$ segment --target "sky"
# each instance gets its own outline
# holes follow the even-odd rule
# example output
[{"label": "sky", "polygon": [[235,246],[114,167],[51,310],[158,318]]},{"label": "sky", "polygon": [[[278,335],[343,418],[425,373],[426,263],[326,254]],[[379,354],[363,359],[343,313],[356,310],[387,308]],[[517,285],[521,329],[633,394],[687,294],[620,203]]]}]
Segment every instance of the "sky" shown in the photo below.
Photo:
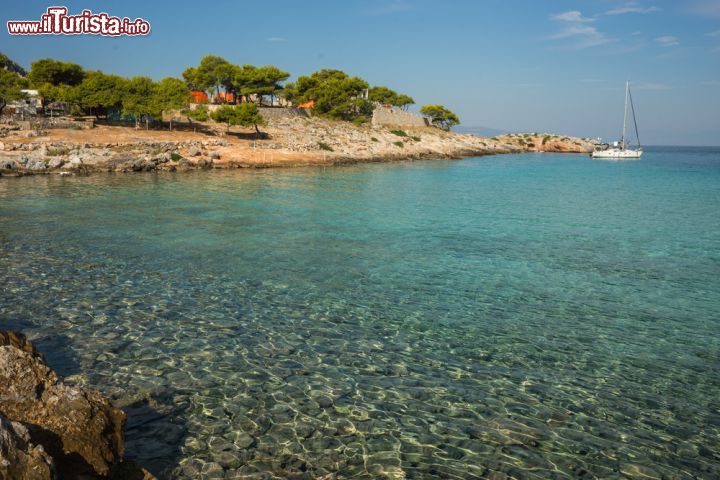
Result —
[{"label": "sky", "polygon": [[[441,103],[457,113],[465,127],[486,127],[515,132],[548,132],[616,140],[621,133],[625,79],[631,82],[642,144],[720,145],[720,0],[586,0],[582,1],[496,0],[417,0],[259,1],[165,2],[144,0],[65,2],[1,1],[0,51],[27,68],[35,60],[48,57],[79,63],[86,68],[128,76],[179,77],[186,67],[196,65],[205,54],[216,54],[236,64],[277,65],[297,77],[324,68],[337,68],[366,79],[371,85],[384,85],[412,96],[418,104]],[[66,5],[72,15],[85,9],[133,19],[141,17],[151,23],[152,32],[147,37],[53,36],[10,36],[4,24],[9,20],[38,20],[49,5]]]}]

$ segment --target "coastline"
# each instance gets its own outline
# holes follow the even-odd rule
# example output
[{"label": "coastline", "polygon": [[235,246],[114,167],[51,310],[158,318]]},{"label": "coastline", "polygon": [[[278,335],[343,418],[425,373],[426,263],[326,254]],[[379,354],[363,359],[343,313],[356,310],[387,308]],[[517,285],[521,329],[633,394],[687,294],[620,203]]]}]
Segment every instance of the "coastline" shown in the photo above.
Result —
[{"label": "coastline", "polygon": [[218,130],[211,125],[195,124],[195,128],[203,128],[201,132],[191,131],[189,125],[181,125],[181,130],[146,130],[123,126],[96,126],[88,129],[83,123],[70,123],[67,128],[31,129],[29,124],[4,129],[0,138],[0,176],[17,176],[37,174],[85,174],[101,172],[181,171],[207,169],[257,168],[273,168],[346,165],[350,164],[437,159],[458,159],[467,157],[526,152],[585,153],[592,151],[594,143],[586,139],[548,134],[515,134],[489,138],[444,131],[433,127],[370,127],[316,118],[285,118],[271,121],[260,140],[251,130],[235,129],[228,132]]}]

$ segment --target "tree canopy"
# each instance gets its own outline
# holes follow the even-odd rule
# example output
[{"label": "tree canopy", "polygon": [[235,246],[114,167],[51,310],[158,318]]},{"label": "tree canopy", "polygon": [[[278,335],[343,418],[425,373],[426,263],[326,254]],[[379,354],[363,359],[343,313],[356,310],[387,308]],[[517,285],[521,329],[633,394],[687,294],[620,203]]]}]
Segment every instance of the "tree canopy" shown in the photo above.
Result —
[{"label": "tree canopy", "polygon": [[389,88],[384,86],[376,86],[369,89],[369,93],[368,98],[370,101],[383,103],[403,108],[407,108],[407,106],[415,103],[413,98],[407,95],[400,94]]},{"label": "tree canopy", "polygon": [[219,92],[221,86],[227,90],[232,87],[232,81],[237,67],[221,57],[214,55],[206,55],[201,59],[200,64],[196,67],[189,67],[182,73],[183,77],[190,88],[206,92],[211,91]]},{"label": "tree canopy", "polygon": [[428,118],[431,122],[434,125],[445,130],[449,130],[452,126],[460,124],[460,121],[456,114],[441,105],[425,105],[420,109],[420,113]]},{"label": "tree canopy", "polygon": [[155,100],[158,104],[161,110],[176,110],[185,108],[191,100],[190,92],[187,86],[182,80],[168,76],[157,83],[155,93]]},{"label": "tree canopy", "polygon": [[258,67],[248,64],[240,66],[231,63],[221,57],[210,55],[201,58],[200,65],[188,68],[182,73],[186,83],[190,89],[219,94],[221,88],[237,97],[239,95],[257,95],[258,103],[262,103],[262,96],[273,96],[279,94],[283,88],[282,83],[288,79],[290,74],[272,65]]},{"label": "tree canopy", "polygon": [[252,103],[243,103],[232,106],[226,105],[221,107],[211,114],[211,118],[217,122],[228,124],[228,129],[232,126],[244,126],[248,127],[253,126],[258,134],[260,131],[258,126],[267,124],[260,113],[256,104]]},{"label": "tree canopy", "polygon": [[156,90],[156,86],[151,78],[143,76],[138,76],[130,79],[125,82],[125,87],[122,96],[122,109],[123,115],[132,116],[137,120],[142,117],[150,117],[159,118],[162,113],[162,109],[155,96]]},{"label": "tree canopy", "polygon": [[27,73],[24,68],[1,52],[0,53],[0,69],[8,70],[17,74],[24,77],[28,74]]},{"label": "tree canopy", "polygon": [[307,102],[311,100],[316,103],[312,110],[321,115],[336,119],[362,121],[372,114],[373,107],[371,103],[363,97],[368,87],[368,82],[358,77],[349,77],[345,72],[338,70],[324,69],[307,76],[299,77],[296,83],[286,86],[289,98],[298,103]]},{"label": "tree canopy", "polygon": [[289,73],[281,70],[273,65],[269,65],[257,68],[250,65],[246,65],[237,72],[236,83],[239,88],[239,93],[243,95],[257,95],[260,104],[263,95],[274,96],[281,92],[284,87],[280,84],[289,78]]},{"label": "tree canopy", "polygon": [[126,80],[119,76],[107,74],[99,71],[89,71],[81,83],[67,92],[67,96],[64,100],[78,105],[82,108],[88,110],[97,116],[105,113],[112,108],[118,108],[123,104],[124,98],[124,91]]},{"label": "tree canopy", "polygon": [[[129,79],[96,71],[86,71],[78,64],[46,58],[33,62],[27,80],[20,76],[25,70],[0,52],[0,112],[8,101],[23,98],[20,88],[27,88],[28,84],[39,91],[45,103],[55,100],[66,102],[73,112],[94,114],[99,117],[114,109],[121,109],[125,116],[159,118],[165,110],[182,110],[190,118],[202,120],[210,116],[208,111],[203,109],[189,112],[190,89],[218,94],[222,91],[235,95],[233,100],[228,94],[222,99],[226,102],[238,102],[240,96],[246,96],[258,105],[218,110],[212,117],[230,125],[258,126],[265,123],[256,106],[262,104],[264,98],[281,95],[294,104],[309,103],[315,114],[330,118],[363,123],[372,115],[375,103],[389,104],[404,109],[415,103],[413,98],[384,86],[369,86],[365,80],[336,69],[324,69],[299,78],[293,83],[286,83],[291,74],[273,65],[257,67],[249,64],[236,65],[217,55],[205,55],[197,66],[186,68],[182,74],[183,80],[169,77],[157,82],[148,77],[136,77]],[[461,122],[455,114],[441,105],[424,105],[420,111],[434,125],[447,130]]]},{"label": "tree canopy", "polygon": [[0,69],[0,114],[8,102],[21,99],[25,96],[20,90],[27,86],[27,81],[16,73],[12,71],[4,69]]},{"label": "tree canopy", "polygon": [[80,65],[73,63],[60,61],[48,58],[36,61],[31,64],[31,69],[28,75],[28,79],[33,87],[39,87],[45,84],[50,84],[55,86],[63,84],[72,86],[77,85],[83,80],[85,73]]}]

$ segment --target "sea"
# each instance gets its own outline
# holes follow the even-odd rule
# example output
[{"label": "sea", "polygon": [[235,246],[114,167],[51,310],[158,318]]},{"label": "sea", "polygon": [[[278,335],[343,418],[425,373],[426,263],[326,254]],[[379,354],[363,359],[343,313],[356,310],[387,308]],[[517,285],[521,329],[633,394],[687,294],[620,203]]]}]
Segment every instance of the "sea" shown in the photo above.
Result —
[{"label": "sea", "polygon": [[446,160],[309,168],[0,178],[0,328],[25,332],[67,383],[100,390],[127,413],[126,454],[162,479],[226,478],[551,479],[559,478],[720,479],[720,148],[648,147],[640,161],[605,161],[574,154],[529,153]]}]

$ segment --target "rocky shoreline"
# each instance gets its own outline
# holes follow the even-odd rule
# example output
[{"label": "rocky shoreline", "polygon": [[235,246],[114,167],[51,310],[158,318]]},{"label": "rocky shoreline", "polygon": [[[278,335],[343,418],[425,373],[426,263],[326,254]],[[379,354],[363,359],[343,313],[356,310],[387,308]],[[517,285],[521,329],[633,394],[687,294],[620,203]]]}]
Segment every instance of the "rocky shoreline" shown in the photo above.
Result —
[{"label": "rocky shoreline", "polygon": [[225,132],[208,125],[199,132],[186,129],[181,131],[144,130],[118,126],[84,127],[82,123],[68,125],[75,128],[31,129],[20,124],[0,128],[0,176],[15,176],[56,173],[64,175],[110,172],[180,171],[206,169],[294,167],[339,165],[366,162],[384,162],[429,159],[457,159],[462,157],[527,152],[559,152],[588,153],[595,147],[592,140],[546,134],[518,134],[489,138],[443,131],[429,127],[407,127],[401,128],[360,126],[317,118],[282,118],[271,121],[263,138],[257,140],[251,131],[236,130]]},{"label": "rocky shoreline", "polygon": [[154,478],[150,473],[124,458],[124,430],[126,415],[101,394],[92,390],[66,385],[46,363],[42,354],[20,333],[0,330],[0,435],[0,480],[92,479],[97,478],[150,480]]}]

